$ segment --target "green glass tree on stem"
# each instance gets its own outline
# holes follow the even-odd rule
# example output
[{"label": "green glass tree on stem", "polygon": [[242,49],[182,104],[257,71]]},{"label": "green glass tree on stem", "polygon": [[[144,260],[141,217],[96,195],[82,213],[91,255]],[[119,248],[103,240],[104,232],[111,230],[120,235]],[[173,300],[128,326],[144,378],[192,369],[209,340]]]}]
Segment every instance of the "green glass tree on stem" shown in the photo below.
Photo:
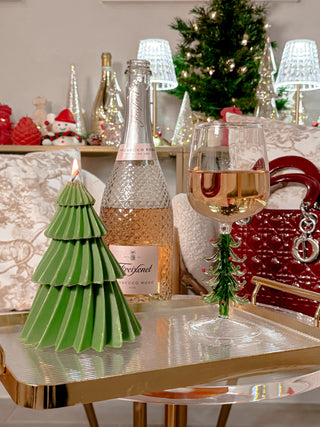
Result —
[{"label": "green glass tree on stem", "polygon": [[120,266],[101,238],[108,232],[93,207],[95,201],[82,183],[75,179],[67,183],[57,199],[58,208],[54,217],[44,235],[53,239],[31,278],[40,285],[20,337],[27,344],[32,344],[39,348],[55,346],[56,352],[72,347],[78,352],[90,348],[101,352],[105,346],[121,347],[124,341],[133,342],[140,333],[141,327],[126,300],[117,282],[124,274]]},{"label": "green glass tree on stem", "polygon": [[180,18],[176,18],[170,28],[179,31],[182,39],[174,56],[174,62],[179,86],[170,93],[182,99],[186,90],[188,91],[192,110],[201,112],[206,115],[218,118],[222,109],[226,107],[235,106],[245,113],[253,112],[257,101],[255,94],[260,76],[258,72],[259,65],[265,43],[266,31],[266,10],[264,5],[258,5],[250,0],[210,0],[206,5],[193,8],[190,12],[193,16],[191,20],[185,21]]},{"label": "green glass tree on stem", "polygon": [[244,304],[248,302],[247,298],[244,296],[239,296],[237,293],[243,288],[245,281],[241,282],[236,278],[243,276],[245,273],[240,270],[240,266],[235,266],[234,263],[240,263],[245,260],[237,257],[232,248],[237,248],[241,243],[240,241],[236,243],[231,234],[221,234],[219,241],[212,241],[212,245],[214,249],[214,255],[206,260],[211,263],[208,271],[203,271],[211,278],[205,283],[213,289],[207,294],[203,296],[203,300],[208,303],[219,302],[219,316],[228,317],[229,315],[230,302],[232,301],[238,304]]}]

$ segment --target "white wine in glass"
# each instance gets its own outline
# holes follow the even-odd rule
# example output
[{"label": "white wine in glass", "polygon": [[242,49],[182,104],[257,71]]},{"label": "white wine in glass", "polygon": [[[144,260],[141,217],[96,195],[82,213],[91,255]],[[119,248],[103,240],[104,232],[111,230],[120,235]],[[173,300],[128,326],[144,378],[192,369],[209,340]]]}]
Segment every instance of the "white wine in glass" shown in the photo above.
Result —
[{"label": "white wine in glass", "polygon": [[237,295],[242,284],[237,277],[242,275],[239,268],[235,268],[233,262],[239,262],[232,250],[236,245],[231,236],[232,223],[252,216],[261,211],[265,206],[269,195],[270,181],[268,164],[262,126],[256,123],[232,123],[212,122],[198,125],[194,131],[190,154],[188,185],[188,198],[191,205],[197,212],[218,222],[220,230],[220,239],[217,245],[217,253],[214,258],[215,266],[211,271],[214,277],[210,282],[212,291],[204,296],[204,300],[209,303],[217,302],[219,306],[219,315],[217,319],[211,319],[205,322],[195,322],[191,325],[193,329],[199,331],[206,336],[224,339],[231,339],[254,334],[252,329],[229,318],[229,308],[232,301],[236,303],[244,303],[246,299]]}]

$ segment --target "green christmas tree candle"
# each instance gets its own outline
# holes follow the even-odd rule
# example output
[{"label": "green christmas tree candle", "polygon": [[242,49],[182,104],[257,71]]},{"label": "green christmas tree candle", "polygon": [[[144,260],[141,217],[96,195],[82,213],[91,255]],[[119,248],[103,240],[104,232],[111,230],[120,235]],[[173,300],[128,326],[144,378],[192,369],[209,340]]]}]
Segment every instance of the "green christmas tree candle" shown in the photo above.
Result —
[{"label": "green christmas tree candle", "polygon": [[89,348],[102,352],[105,346],[121,347],[125,341],[134,342],[141,330],[141,326],[129,306],[117,282],[125,273],[101,238],[108,232],[92,205],[96,202],[79,179],[79,168],[72,166],[72,180],[68,182],[56,200],[58,208],[52,221],[44,234],[52,240],[31,279],[40,285],[20,337],[25,343],[34,345],[38,348],[53,346],[58,351],[73,347],[77,353]]}]

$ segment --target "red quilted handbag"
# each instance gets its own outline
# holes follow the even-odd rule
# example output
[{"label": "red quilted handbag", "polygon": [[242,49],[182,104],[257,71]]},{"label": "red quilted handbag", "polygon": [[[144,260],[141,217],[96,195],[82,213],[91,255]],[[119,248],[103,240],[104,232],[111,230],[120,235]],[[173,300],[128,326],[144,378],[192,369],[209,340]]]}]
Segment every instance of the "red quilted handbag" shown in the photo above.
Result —
[{"label": "red quilted handbag", "polygon": [[[307,189],[307,193],[301,205],[301,210],[285,210],[265,209],[253,217],[248,225],[234,224],[232,233],[235,240],[241,239],[241,244],[235,251],[240,258],[247,257],[241,265],[241,270],[246,273],[243,277],[246,281],[242,294],[252,295],[254,284],[250,281],[254,275],[320,293],[320,261],[319,252],[320,230],[320,210],[315,209],[319,198],[320,190],[320,173],[313,163],[303,158],[296,156],[287,156],[270,161],[270,180],[271,188],[274,189],[292,182],[303,184]],[[285,308],[313,316],[318,304],[304,298],[288,294],[269,288],[263,288],[258,295],[258,302]],[[300,173],[285,173],[285,168],[298,169]]]}]

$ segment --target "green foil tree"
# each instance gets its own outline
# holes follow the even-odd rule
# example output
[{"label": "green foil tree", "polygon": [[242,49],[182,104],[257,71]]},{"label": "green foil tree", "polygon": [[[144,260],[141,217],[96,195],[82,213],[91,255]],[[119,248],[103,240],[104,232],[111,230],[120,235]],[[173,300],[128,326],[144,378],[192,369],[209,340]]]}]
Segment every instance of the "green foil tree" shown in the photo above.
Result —
[{"label": "green foil tree", "polygon": [[266,31],[266,13],[265,6],[256,4],[250,0],[212,0],[203,6],[193,8],[190,12],[192,19],[185,21],[176,17],[171,27],[179,32],[182,39],[174,56],[174,61],[179,86],[171,93],[182,99],[186,90],[189,94],[192,110],[201,112],[208,116],[219,118],[220,111],[226,107],[235,106],[245,113],[253,112],[257,101],[255,94],[260,76],[258,72],[259,65],[265,43]]},{"label": "green foil tree", "polygon": [[117,282],[124,274],[120,266],[101,238],[108,232],[93,207],[95,201],[80,181],[67,183],[57,199],[58,208],[52,221],[44,234],[52,240],[31,279],[40,285],[20,337],[25,343],[35,345],[37,349],[54,345],[56,352],[72,347],[78,352],[90,348],[101,352],[105,346],[121,347],[124,341],[133,342],[140,333],[141,327],[126,300]]},{"label": "green foil tree", "polygon": [[240,263],[245,260],[237,257],[232,249],[238,247],[242,242],[235,242],[230,234],[221,234],[218,242],[213,241],[212,245],[214,249],[214,255],[206,260],[211,263],[210,267],[206,273],[210,278],[206,283],[212,290],[202,297],[206,303],[213,303],[218,302],[219,306],[219,315],[221,316],[228,317],[229,313],[230,302],[232,301],[238,304],[244,304],[248,302],[247,298],[240,296],[237,293],[243,288],[245,281],[241,282],[237,279],[245,274],[240,270],[240,266],[237,266],[233,263]]}]

